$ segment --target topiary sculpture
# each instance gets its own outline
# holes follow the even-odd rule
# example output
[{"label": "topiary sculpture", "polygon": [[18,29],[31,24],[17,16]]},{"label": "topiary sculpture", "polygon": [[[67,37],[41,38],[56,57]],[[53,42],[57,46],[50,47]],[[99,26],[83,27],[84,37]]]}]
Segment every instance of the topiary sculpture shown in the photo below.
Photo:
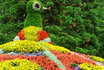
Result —
[{"label": "topiary sculpture", "polygon": [[26,6],[27,16],[24,23],[24,27],[32,26],[41,27],[43,30],[42,21],[41,13],[43,10],[43,6],[41,2],[37,0],[33,0],[28,2],[27,2]]},{"label": "topiary sculpture", "polygon": [[42,13],[43,9],[45,9],[40,1],[36,0],[29,0],[31,1],[27,2],[26,7],[27,12],[27,16],[24,23],[24,29],[19,32],[18,31],[18,36],[16,36],[13,40],[13,41],[18,40],[29,40],[33,41],[31,40],[36,41],[41,41],[52,44],[51,39],[50,39],[48,34],[46,34],[48,33],[43,30],[41,29],[43,29],[42,22],[41,11]]}]

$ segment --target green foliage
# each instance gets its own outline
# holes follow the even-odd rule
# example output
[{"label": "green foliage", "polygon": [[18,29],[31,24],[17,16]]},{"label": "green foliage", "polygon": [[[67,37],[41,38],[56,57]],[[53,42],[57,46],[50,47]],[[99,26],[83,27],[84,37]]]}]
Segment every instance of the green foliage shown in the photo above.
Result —
[{"label": "green foliage", "polygon": [[[33,26],[35,26],[43,28],[42,21],[41,13],[43,10],[43,6],[41,2],[37,0],[31,1],[33,0],[27,2],[26,7],[27,15],[24,23],[24,27]],[[36,2],[36,4],[34,4],[32,3]],[[36,5],[39,5],[38,7],[38,9]],[[39,3],[40,4],[38,4],[38,3]]]},{"label": "green foliage", "polygon": [[[63,46],[71,50],[87,54],[96,55],[104,57],[103,50],[104,50],[103,45],[104,47],[103,41],[104,43],[104,30],[103,32],[104,26],[104,1],[102,0],[41,0],[44,6],[48,8],[48,10],[45,10],[42,15],[43,19],[44,30],[48,32],[52,40],[53,44]],[[7,42],[13,39],[13,38],[17,33],[17,32],[23,28],[23,24],[25,17],[36,17],[37,14],[33,15],[27,14],[26,9],[26,3],[23,2],[23,0],[4,0],[0,0],[0,37],[0,44]],[[35,26],[42,26],[40,23],[42,20],[40,21],[29,18],[26,18],[24,25],[31,22],[32,24],[33,22],[36,21],[40,24]],[[39,16],[37,19],[41,18],[40,14]],[[39,14],[41,13],[40,12],[36,12]],[[29,20],[35,20],[32,22],[33,21],[31,21]],[[30,9],[29,7],[29,11],[30,13]],[[27,24],[26,26],[28,26]],[[25,1],[27,0],[24,0]]]},{"label": "green foliage", "polygon": [[[102,45],[100,39],[102,38],[98,36],[101,34],[102,28],[99,26],[103,26],[104,22],[103,23],[104,17],[102,14],[104,14],[104,10],[103,5],[104,7],[103,1],[94,0],[90,1],[92,0],[75,0],[71,1],[71,0],[66,1],[68,0],[63,0],[63,2],[59,3],[61,2],[56,2],[52,1],[54,4],[54,6],[52,6],[50,11],[48,11],[49,13],[47,13],[46,11],[45,16],[49,16],[47,17],[49,18],[45,17],[44,20],[47,19],[49,20],[46,23],[45,21],[44,27],[45,25],[44,29],[49,33],[51,38],[54,43],[54,44],[63,46],[74,51],[87,54],[102,56],[103,58],[103,54],[100,53],[100,51],[103,46],[103,43]],[[61,28],[61,31],[59,31],[53,27],[56,26],[59,28]],[[53,15],[48,15],[50,12]],[[59,0],[57,1],[62,1],[60,0]],[[52,31],[53,30],[55,31]],[[78,47],[80,48],[77,48]]]},{"label": "green foliage", "polygon": [[76,67],[79,66],[73,63],[69,65]]},{"label": "green foliage", "polygon": [[[82,48],[78,47],[74,50],[77,52],[82,53],[88,55],[86,54],[93,55],[98,54],[99,50],[95,49],[91,46],[89,46],[89,49]],[[92,51],[92,49],[93,49],[93,50]]]}]

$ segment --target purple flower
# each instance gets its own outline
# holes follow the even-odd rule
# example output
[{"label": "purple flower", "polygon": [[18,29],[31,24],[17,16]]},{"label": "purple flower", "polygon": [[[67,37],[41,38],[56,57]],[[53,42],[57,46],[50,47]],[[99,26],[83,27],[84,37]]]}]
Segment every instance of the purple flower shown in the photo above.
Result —
[{"label": "purple flower", "polygon": [[37,56],[32,54],[30,55],[28,56],[35,56],[33,57]]},{"label": "purple flower", "polygon": [[24,56],[28,56],[25,52]]},{"label": "purple flower", "polygon": [[41,52],[36,53],[36,55],[42,55],[43,54],[42,50]]},{"label": "purple flower", "polygon": [[11,52],[7,54],[14,55],[18,55],[16,53],[12,52]]},{"label": "purple flower", "polygon": [[25,52],[20,52],[20,54],[23,54]]},{"label": "purple flower", "polygon": [[25,54],[30,55],[29,51],[28,53]]},{"label": "purple flower", "polygon": [[81,66],[78,66],[74,68],[77,70],[81,70],[81,67],[80,69]]},{"label": "purple flower", "polygon": [[4,53],[4,51],[1,51],[0,53]]},{"label": "purple flower", "polygon": [[32,54],[36,54],[34,51]]},{"label": "purple flower", "polygon": [[11,51],[11,55],[14,55],[16,53],[12,52]]},{"label": "purple flower", "polygon": [[24,56],[29,56],[30,55],[29,51],[28,53],[25,53]]}]

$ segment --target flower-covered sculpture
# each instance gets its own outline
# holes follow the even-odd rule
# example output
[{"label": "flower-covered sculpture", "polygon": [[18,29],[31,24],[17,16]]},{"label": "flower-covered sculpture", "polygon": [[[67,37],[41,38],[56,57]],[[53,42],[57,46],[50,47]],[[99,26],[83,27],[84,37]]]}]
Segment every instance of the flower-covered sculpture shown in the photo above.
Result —
[{"label": "flower-covered sculpture", "polygon": [[17,33],[19,34],[13,39],[13,41],[20,40],[24,40],[39,41],[43,41],[43,42],[52,44],[51,40],[48,34],[46,34],[48,33],[43,30],[41,29],[43,29],[42,20],[41,13],[43,10],[44,9],[45,9],[42,4],[39,0],[32,0],[28,2],[27,1],[26,8],[27,12],[27,16],[24,23],[24,29]]},{"label": "flower-covered sculpture", "polygon": [[[63,47],[59,46],[52,45],[47,43],[42,42],[38,42],[26,40],[21,40],[19,41],[15,41],[11,42],[1,45],[0,46],[0,70],[10,70],[8,69],[15,70],[26,70],[28,69],[33,70],[31,69],[40,70],[46,70],[44,69],[49,70],[82,70],[80,69],[89,70],[104,70],[104,59],[100,60],[100,62],[99,59],[95,60],[95,59],[99,57],[95,57],[93,58],[94,60],[93,60],[89,58],[93,56],[81,54],[74,52],[71,51]],[[28,67],[24,65],[29,65]],[[99,61],[99,62],[98,62],[96,61]],[[35,65],[32,65],[33,64]]]},{"label": "flower-covered sculpture", "polygon": [[[17,34],[19,35],[15,37],[14,41],[12,41],[8,43],[1,45],[0,46],[0,70],[104,70],[104,59],[99,57],[93,56],[82,54],[77,53],[69,50],[63,47],[50,44],[49,44],[51,41],[47,33],[43,30],[42,29],[42,21],[40,13],[42,12],[42,9],[43,7],[41,2],[37,0],[29,0],[31,1],[27,2],[26,9],[27,7],[27,14],[28,12],[26,19],[24,23],[24,27],[26,27]],[[35,17],[32,17],[33,16]],[[16,40],[18,41],[15,41]],[[41,42],[42,41],[44,42]]]}]

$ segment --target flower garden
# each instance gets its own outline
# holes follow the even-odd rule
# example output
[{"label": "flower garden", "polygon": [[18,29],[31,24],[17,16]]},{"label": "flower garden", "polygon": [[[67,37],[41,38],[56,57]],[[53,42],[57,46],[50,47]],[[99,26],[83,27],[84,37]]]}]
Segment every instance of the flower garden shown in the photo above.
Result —
[{"label": "flower garden", "polygon": [[89,55],[81,54],[69,50],[60,46],[57,46],[42,42],[38,42],[25,40],[20,40],[22,41],[17,41],[11,42],[1,45],[0,46],[0,69],[3,70],[82,70],[80,69],[85,70],[104,70],[104,59],[99,57]]},{"label": "flower garden", "polygon": [[[80,53],[73,51],[72,51],[68,48],[63,47],[65,46],[60,46],[56,45],[51,41],[52,39],[48,34],[47,32],[43,30],[42,20],[41,13],[45,10],[50,8],[43,7],[43,5],[40,0],[28,0],[30,1],[24,0],[24,2],[28,2],[26,4],[26,8],[27,14],[26,18],[24,22],[24,28],[18,32],[13,41],[8,42],[0,45],[0,70],[104,70],[104,59],[100,57],[92,55],[88,55]],[[86,41],[86,45],[88,45],[87,43],[91,42],[89,41],[91,40],[86,38],[85,43]],[[76,23],[74,23],[73,27],[76,27]],[[81,7],[82,6],[81,4],[77,4]],[[68,16],[66,15],[64,14],[64,16]],[[63,21],[62,19],[59,21]],[[73,41],[73,45],[75,44]],[[46,21],[48,21],[47,19]],[[57,29],[57,27],[55,28]],[[55,31],[57,32],[57,30]],[[71,36],[70,38],[72,38]],[[69,44],[68,42],[67,44]],[[73,39],[74,41],[74,38]]]}]

